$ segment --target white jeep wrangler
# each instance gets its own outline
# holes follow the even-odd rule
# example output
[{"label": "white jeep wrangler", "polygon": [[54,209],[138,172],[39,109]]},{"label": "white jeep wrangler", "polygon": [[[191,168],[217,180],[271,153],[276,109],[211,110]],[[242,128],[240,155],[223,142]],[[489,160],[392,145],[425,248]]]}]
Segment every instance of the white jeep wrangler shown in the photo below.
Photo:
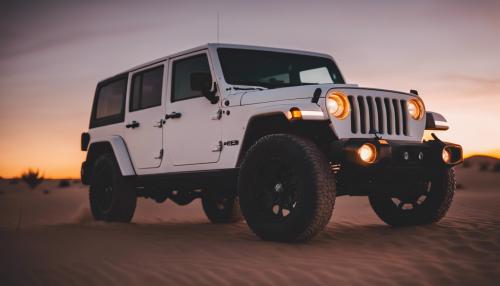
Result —
[{"label": "white jeep wrangler", "polygon": [[442,115],[427,111],[416,90],[409,93],[361,87],[346,83],[332,57],[323,54],[281,49],[223,44],[208,44],[144,64],[99,82],[96,89],[88,133],[82,133],[81,148],[88,153],[82,167],[82,181],[90,186],[89,194],[92,213],[96,220],[129,222],[133,216],[137,197],[148,197],[160,202],[170,199],[181,206],[201,197],[204,212],[213,223],[235,222],[245,218],[250,228],[262,239],[281,241],[303,241],[311,238],[324,228],[330,219],[337,195],[367,195],[376,214],[389,225],[398,226],[433,223],[443,218],[451,203],[455,187],[453,166],[462,162],[462,150],[459,145],[443,142],[433,135],[434,140],[423,141],[424,130],[447,130],[447,124]]}]

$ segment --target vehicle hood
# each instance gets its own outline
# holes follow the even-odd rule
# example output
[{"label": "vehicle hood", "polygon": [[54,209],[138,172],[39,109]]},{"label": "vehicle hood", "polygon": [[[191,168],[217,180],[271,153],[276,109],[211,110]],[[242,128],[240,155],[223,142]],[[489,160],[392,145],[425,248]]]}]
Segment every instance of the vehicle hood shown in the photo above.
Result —
[{"label": "vehicle hood", "polygon": [[412,94],[396,91],[386,90],[363,87],[359,87],[354,84],[320,84],[316,85],[309,85],[262,90],[248,91],[241,96],[240,105],[246,105],[270,102],[299,99],[312,98],[314,93],[317,88],[321,88],[321,97],[325,97],[327,91],[331,89],[355,89],[361,91],[375,90],[383,92],[396,93],[409,96],[415,96]]},{"label": "vehicle hood", "polygon": [[318,88],[322,88],[322,97],[324,97],[327,91],[332,88],[337,87],[342,87],[353,86],[351,85],[345,85],[323,84],[318,85],[309,85],[290,87],[279,88],[263,90],[249,91],[244,93],[241,99],[241,105],[245,105],[280,101],[297,99],[312,98],[314,91]]}]

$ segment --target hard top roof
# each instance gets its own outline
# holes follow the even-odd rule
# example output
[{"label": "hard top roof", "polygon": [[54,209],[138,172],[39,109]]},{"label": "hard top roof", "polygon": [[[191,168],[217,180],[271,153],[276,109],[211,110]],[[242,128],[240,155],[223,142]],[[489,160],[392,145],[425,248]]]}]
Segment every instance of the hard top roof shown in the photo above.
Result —
[{"label": "hard top roof", "polygon": [[271,51],[289,53],[303,54],[315,56],[326,57],[331,58],[331,56],[327,54],[318,53],[314,52],[299,50],[288,49],[267,47],[262,46],[240,45],[236,44],[216,43],[208,43],[203,45],[202,45],[160,58],[138,65],[118,74],[100,81],[101,82],[115,77],[127,73],[164,61],[172,58],[186,54],[211,48],[215,49],[218,48],[226,48],[245,49],[256,50]]}]

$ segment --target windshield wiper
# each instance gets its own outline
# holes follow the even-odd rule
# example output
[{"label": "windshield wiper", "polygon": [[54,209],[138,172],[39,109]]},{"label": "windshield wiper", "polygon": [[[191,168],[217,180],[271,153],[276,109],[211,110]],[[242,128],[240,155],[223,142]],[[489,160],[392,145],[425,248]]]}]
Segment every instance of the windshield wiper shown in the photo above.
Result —
[{"label": "windshield wiper", "polygon": [[264,90],[269,88],[258,86],[241,87],[237,86],[232,86],[227,89],[240,90]]}]

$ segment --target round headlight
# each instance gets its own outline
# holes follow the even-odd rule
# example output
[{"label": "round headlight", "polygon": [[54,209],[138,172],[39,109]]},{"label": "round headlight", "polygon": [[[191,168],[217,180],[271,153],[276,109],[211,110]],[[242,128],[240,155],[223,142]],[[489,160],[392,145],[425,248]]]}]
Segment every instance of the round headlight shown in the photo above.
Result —
[{"label": "round headlight", "polygon": [[422,119],[425,112],[423,103],[422,102],[420,99],[413,98],[409,100],[408,99],[407,106],[408,112],[412,119],[413,118],[414,120],[418,120]]},{"label": "round headlight", "polygon": [[338,119],[345,119],[349,114],[350,110],[350,106],[349,101],[347,97],[344,93],[337,91],[330,91],[327,96],[326,105],[328,112],[333,116]]},{"label": "round headlight", "polygon": [[358,152],[359,159],[364,162],[369,164],[373,163],[376,159],[377,155],[377,150],[375,146],[370,143],[366,143],[359,147]]}]

